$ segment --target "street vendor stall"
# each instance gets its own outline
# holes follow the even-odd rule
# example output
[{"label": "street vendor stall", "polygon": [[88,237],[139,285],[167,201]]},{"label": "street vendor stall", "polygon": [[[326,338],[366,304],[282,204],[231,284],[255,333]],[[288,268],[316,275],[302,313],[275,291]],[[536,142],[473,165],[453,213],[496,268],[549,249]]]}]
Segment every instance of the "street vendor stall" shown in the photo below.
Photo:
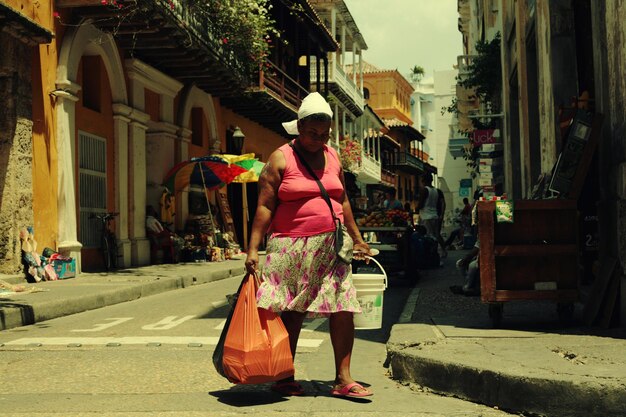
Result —
[{"label": "street vendor stall", "polygon": [[381,251],[377,258],[388,274],[402,274],[405,276],[410,276],[409,259],[409,241],[410,235],[413,230],[409,225],[409,213],[401,210],[390,210],[386,211],[373,211],[366,215],[356,219],[357,225],[365,240],[372,248]]},{"label": "street vendor stall", "polygon": [[504,302],[519,300],[545,300],[555,302],[560,319],[570,320],[574,312],[574,303],[579,300],[579,290],[581,270],[580,259],[581,248],[579,231],[580,225],[578,203],[597,142],[602,122],[602,116],[578,108],[568,128],[563,148],[544,191],[538,193],[536,200],[478,201],[478,227],[480,250],[481,301],[489,304],[489,313],[495,327],[499,325],[502,319]]},{"label": "street vendor stall", "polygon": [[[238,248],[234,241],[234,232],[229,209],[218,190],[243,174],[248,173],[248,169],[227,159],[222,155],[211,155],[180,162],[169,171],[164,178],[163,185],[177,193],[194,185],[200,187],[200,192],[206,203],[202,213],[190,214],[186,221],[183,252],[183,261],[220,260],[227,259],[232,249]],[[209,198],[209,191],[216,191],[216,198],[222,218],[221,225],[214,216],[214,210]]]}]

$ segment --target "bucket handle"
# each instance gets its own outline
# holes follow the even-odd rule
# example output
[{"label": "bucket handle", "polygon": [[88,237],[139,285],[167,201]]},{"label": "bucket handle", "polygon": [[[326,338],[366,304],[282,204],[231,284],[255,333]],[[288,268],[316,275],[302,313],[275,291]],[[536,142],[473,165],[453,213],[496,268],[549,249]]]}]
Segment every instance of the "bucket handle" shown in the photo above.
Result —
[{"label": "bucket handle", "polygon": [[384,280],[385,288],[389,287],[388,286],[388,280],[387,275],[385,270],[379,262],[373,257],[367,255],[364,257],[372,261],[379,267],[382,272],[384,276]]}]

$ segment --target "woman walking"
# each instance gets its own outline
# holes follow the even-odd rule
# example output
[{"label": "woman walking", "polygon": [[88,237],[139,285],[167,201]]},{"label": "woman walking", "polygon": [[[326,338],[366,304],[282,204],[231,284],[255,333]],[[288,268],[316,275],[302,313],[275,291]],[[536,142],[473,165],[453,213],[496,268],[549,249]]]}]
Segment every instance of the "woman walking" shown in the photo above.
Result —
[{"label": "woman walking", "polygon": [[[274,151],[270,156],[259,179],[259,194],[257,210],[254,218],[246,262],[247,271],[254,274],[259,266],[258,248],[264,236],[269,233],[266,259],[261,276],[262,280],[257,296],[258,307],[282,313],[281,317],[289,333],[291,352],[294,357],[302,324],[305,317],[329,317],[331,341],[333,346],[336,371],[332,395],[350,397],[368,396],[373,394],[354,380],[349,370],[354,339],[353,313],[361,312],[351,274],[351,265],[338,258],[334,249],[334,235],[335,225],[331,211],[316,181],[307,171],[307,163],[326,189],[335,215],[345,224],[354,243],[354,252],[369,253],[369,247],[363,240],[354,220],[351,208],[345,191],[343,171],[336,151],[327,145],[330,135],[332,112],[329,105],[319,93],[311,93],[302,101],[297,120],[283,124],[288,133],[298,135],[296,139]],[[271,389],[285,395],[303,395],[304,389],[293,377],[274,384]]]}]

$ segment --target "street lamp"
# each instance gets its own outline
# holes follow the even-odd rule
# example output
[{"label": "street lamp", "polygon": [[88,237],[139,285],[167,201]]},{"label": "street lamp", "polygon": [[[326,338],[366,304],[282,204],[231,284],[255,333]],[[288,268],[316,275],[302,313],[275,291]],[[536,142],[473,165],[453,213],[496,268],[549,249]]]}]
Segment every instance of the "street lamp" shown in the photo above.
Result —
[{"label": "street lamp", "polygon": [[[247,251],[248,241],[248,225],[249,217],[247,195],[247,184],[242,182],[242,198],[243,238],[243,248]],[[234,153],[238,155],[242,153],[243,146],[245,135],[238,126],[233,127],[233,132],[231,136],[231,142],[232,148]]]},{"label": "street lamp", "polygon": [[238,126],[235,126],[232,135],[232,141],[233,149],[236,154],[241,154],[245,137],[244,133],[241,130]]}]

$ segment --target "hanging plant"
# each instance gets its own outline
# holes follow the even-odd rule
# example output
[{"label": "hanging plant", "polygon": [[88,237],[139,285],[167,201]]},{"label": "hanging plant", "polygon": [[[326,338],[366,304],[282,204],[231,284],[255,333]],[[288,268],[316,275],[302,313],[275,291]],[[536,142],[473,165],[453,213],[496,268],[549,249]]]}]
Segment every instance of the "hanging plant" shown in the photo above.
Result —
[{"label": "hanging plant", "polygon": [[362,160],[362,145],[357,141],[353,140],[347,135],[340,139],[340,157],[343,169],[347,171],[353,172],[357,172],[361,164]]},{"label": "hanging plant", "polygon": [[[502,73],[501,60],[501,36],[499,31],[491,41],[479,41],[476,45],[477,54],[472,59],[465,69],[465,73],[456,77],[458,85],[468,90],[472,90],[472,94],[483,104],[484,110],[493,113],[499,113],[501,105],[500,101]],[[473,178],[476,176],[478,153],[478,147],[474,146],[472,131],[460,132],[469,139],[470,144],[465,150],[463,157],[467,163],[467,167]],[[472,129],[497,129],[497,118],[487,118],[485,122],[477,118],[471,118]],[[450,113],[460,118],[459,103],[459,98],[454,96],[450,105],[441,108],[441,114]]]},{"label": "hanging plant", "polygon": [[[467,68],[468,74],[461,77],[457,77],[460,85],[467,89],[473,89],[480,102],[485,104],[494,114],[500,111],[500,99],[502,74],[501,63],[501,37],[499,31],[491,41],[479,41],[476,45],[477,56],[474,56]],[[478,127],[475,122],[475,128],[483,128],[484,126]]]},{"label": "hanging plant", "polygon": [[195,16],[206,22],[208,31],[207,36],[216,38],[221,45],[222,50],[233,56],[240,64],[244,65],[249,76],[255,73],[260,69],[264,69],[269,65],[268,58],[274,42],[280,39],[280,32],[276,29],[275,24],[270,12],[272,6],[269,0],[181,0]]},{"label": "hanging plant", "polygon": [[[456,77],[457,83],[466,89],[473,90],[477,98],[493,113],[498,113],[500,109],[500,98],[502,74],[500,49],[501,45],[501,34],[498,32],[491,41],[481,41],[477,42],[476,47],[477,55],[473,56],[471,61],[466,68],[466,73]],[[459,111],[458,106],[458,97],[454,97],[452,103],[448,106],[442,107],[441,111],[442,115],[447,112],[458,115]],[[473,126],[477,129],[495,128],[495,120],[484,124],[477,119],[472,119]]]}]

